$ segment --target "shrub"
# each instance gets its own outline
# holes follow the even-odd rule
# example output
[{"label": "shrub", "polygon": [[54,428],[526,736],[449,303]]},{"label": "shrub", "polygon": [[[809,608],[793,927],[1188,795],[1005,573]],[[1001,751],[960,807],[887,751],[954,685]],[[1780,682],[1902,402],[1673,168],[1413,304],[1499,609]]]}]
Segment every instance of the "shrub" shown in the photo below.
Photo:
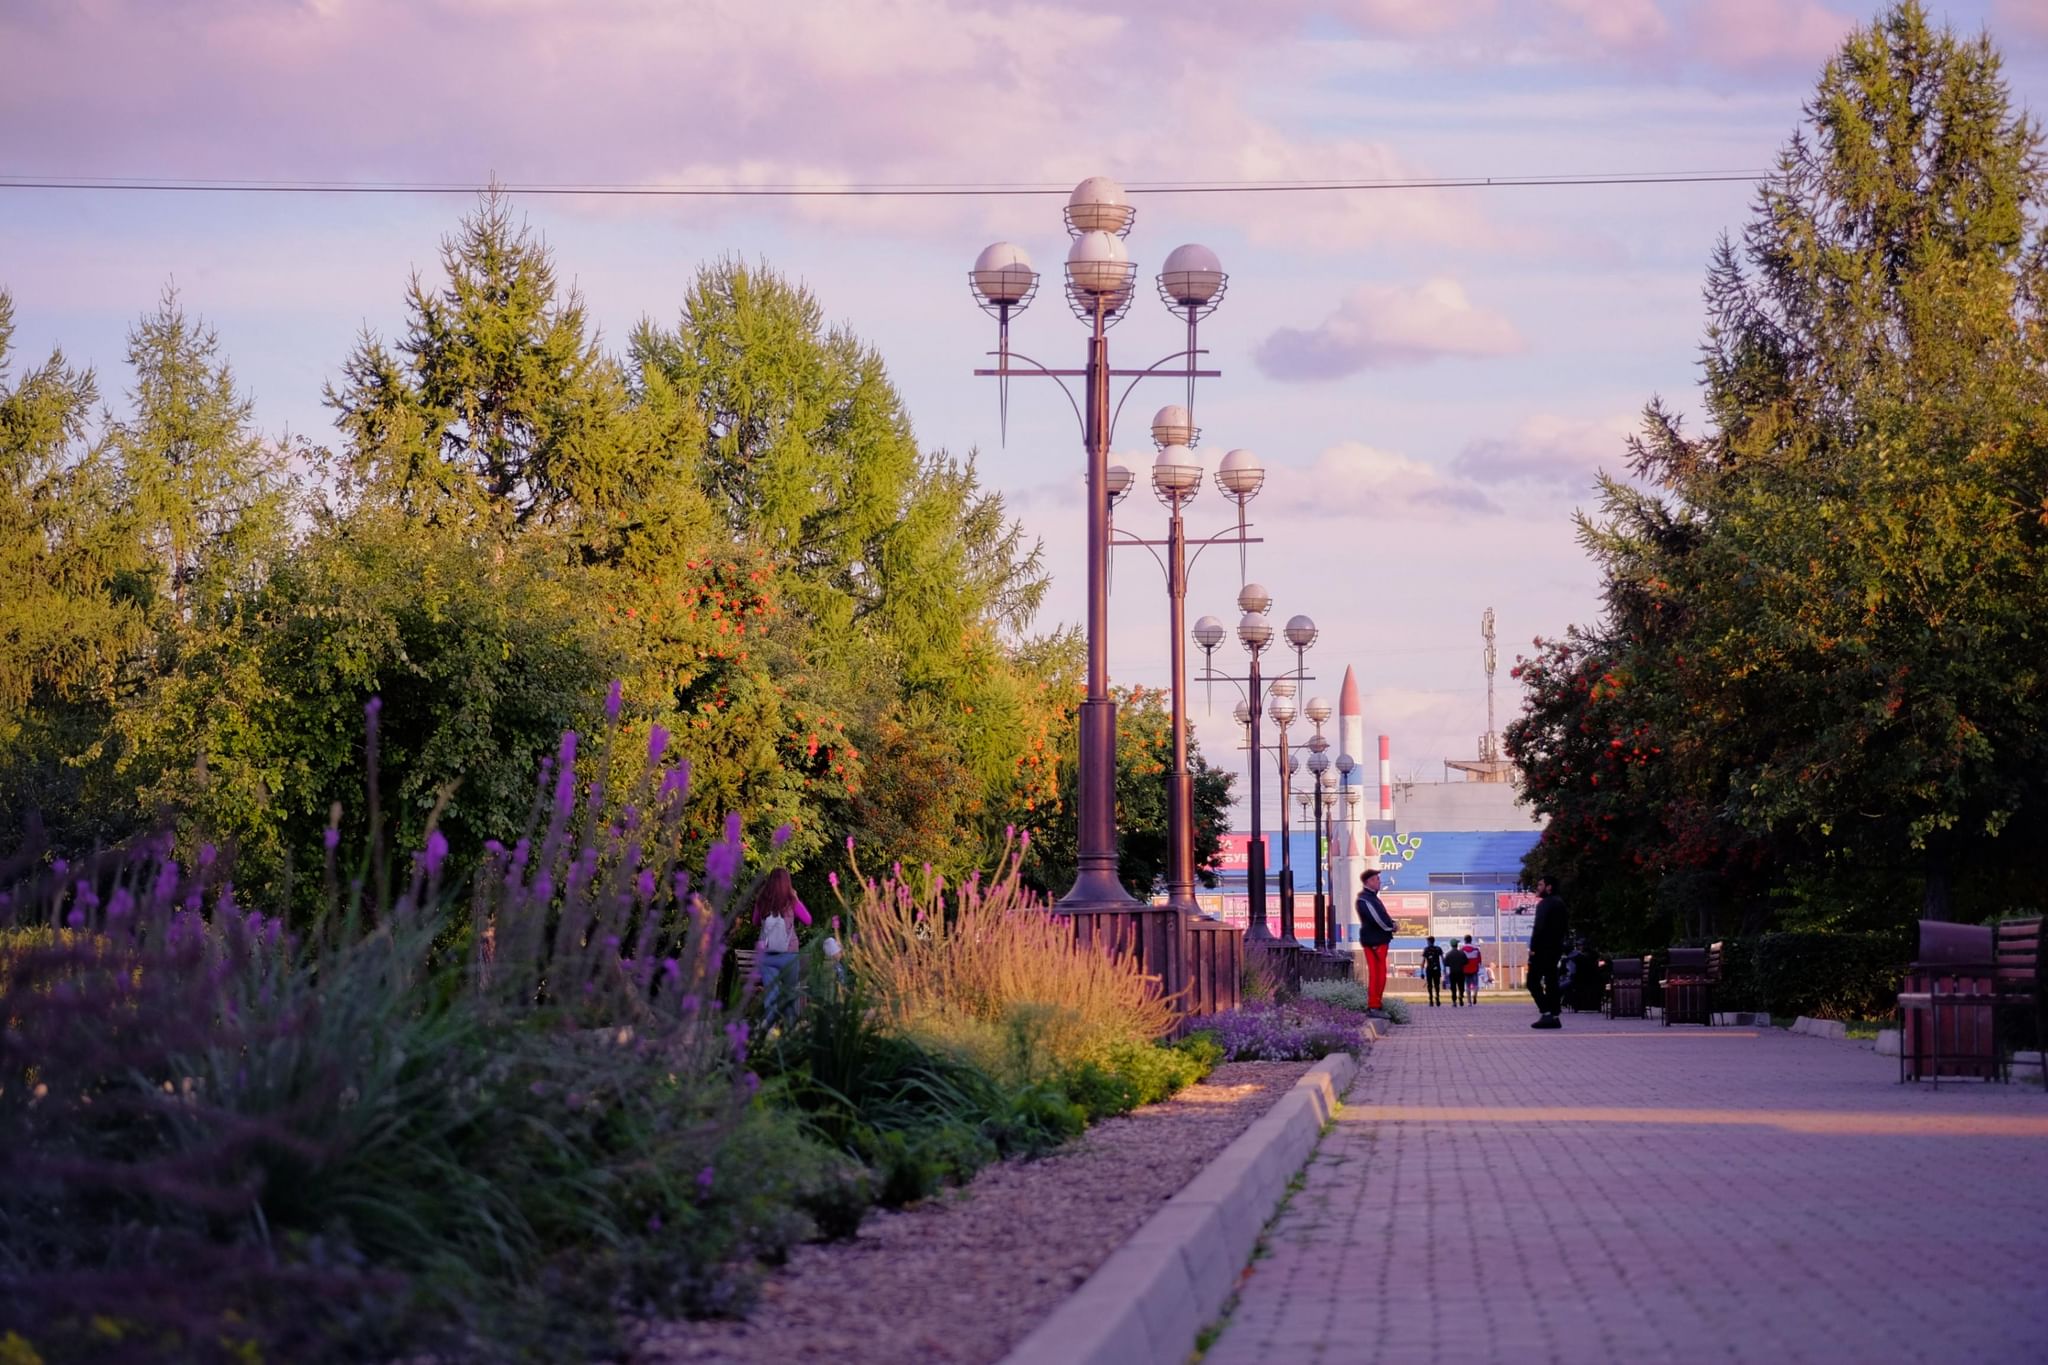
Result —
[{"label": "shrub", "polygon": [[852,933],[847,952],[848,968],[872,992],[887,1029],[967,1059],[1012,1086],[1059,1079],[1073,1065],[1104,1059],[1115,1047],[1147,1043],[1164,1035],[1174,1020],[1156,979],[1137,974],[1124,959],[1077,945],[1069,920],[1052,914],[1023,886],[1018,872],[1024,844],[1008,846],[995,877],[949,888],[939,873],[905,877],[899,868],[883,879],[865,879],[846,914]]},{"label": "shrub", "polygon": [[1211,1033],[1228,1061],[1274,1061],[1315,1060],[1337,1051],[1357,1052],[1362,1045],[1361,1021],[1354,1011],[1306,1000],[1274,1005],[1249,1006],[1204,1017],[1199,1023],[1200,1031]]},{"label": "shrub", "polygon": [[1090,1122],[1163,1100],[1201,1079],[1215,1063],[1203,1057],[1221,1054],[1213,1040],[1205,1040],[1205,1044],[1190,1048],[1149,1044],[1121,1044],[1111,1048],[1102,1059],[1083,1061],[1070,1071],[1062,1084],[1071,1099],[1084,1110]]},{"label": "shrub", "polygon": [[[1370,1007],[1370,989],[1366,984],[1352,979],[1314,980],[1304,982],[1301,992],[1302,999],[1315,1001],[1335,1007],[1363,1013]],[[1389,1002],[1383,999],[1383,1007]]]},{"label": "shrub", "polygon": [[[1755,1003],[1773,1013],[1831,1019],[1866,1019],[1886,1016],[1893,1012],[1904,967],[1913,954],[1915,944],[1890,933],[1785,932],[1765,935],[1756,940],[1747,955],[1752,965]],[[1735,956],[1735,944],[1724,949],[1724,958]]]}]

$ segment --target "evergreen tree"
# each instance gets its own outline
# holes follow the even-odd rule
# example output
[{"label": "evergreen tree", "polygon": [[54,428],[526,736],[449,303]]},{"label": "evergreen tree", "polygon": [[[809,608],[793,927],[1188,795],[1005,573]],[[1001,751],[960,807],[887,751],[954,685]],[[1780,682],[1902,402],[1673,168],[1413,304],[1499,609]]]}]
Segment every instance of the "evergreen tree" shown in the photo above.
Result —
[{"label": "evergreen tree", "polygon": [[143,647],[147,631],[142,564],[119,511],[113,462],[89,437],[97,391],[92,374],[69,367],[60,351],[16,378],[13,373],[14,308],[10,295],[0,290],[0,850],[50,839],[62,846],[90,843],[119,831],[118,821],[84,796],[89,775],[103,767],[98,751],[126,660]]}]

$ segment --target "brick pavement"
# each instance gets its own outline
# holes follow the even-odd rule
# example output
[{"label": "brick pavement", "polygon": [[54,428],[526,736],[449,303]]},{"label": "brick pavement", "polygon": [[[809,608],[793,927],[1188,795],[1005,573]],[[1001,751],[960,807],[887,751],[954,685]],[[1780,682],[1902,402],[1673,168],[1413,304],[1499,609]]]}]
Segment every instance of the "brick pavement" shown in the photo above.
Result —
[{"label": "brick pavement", "polygon": [[1530,1006],[1415,1009],[1416,1021],[1375,1047],[1287,1209],[1272,1228],[1204,1365],[1286,1362],[1846,1362],[2048,1361],[2048,1099],[2037,1085],[1896,1085],[1896,1062],[1857,1045],[1755,1029],[1699,1029],[1567,1014],[1561,1032],[1529,1030]]}]

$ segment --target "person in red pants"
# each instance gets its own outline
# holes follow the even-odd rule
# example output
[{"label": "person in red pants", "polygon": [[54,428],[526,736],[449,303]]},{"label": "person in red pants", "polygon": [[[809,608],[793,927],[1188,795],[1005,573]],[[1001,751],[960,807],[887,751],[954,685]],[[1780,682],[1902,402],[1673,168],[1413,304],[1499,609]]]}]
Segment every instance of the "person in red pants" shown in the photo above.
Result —
[{"label": "person in red pants", "polygon": [[1369,994],[1368,1017],[1388,1018],[1383,1009],[1383,999],[1388,973],[1388,948],[1395,932],[1395,923],[1379,898],[1380,872],[1376,867],[1362,873],[1360,890],[1355,902]]}]

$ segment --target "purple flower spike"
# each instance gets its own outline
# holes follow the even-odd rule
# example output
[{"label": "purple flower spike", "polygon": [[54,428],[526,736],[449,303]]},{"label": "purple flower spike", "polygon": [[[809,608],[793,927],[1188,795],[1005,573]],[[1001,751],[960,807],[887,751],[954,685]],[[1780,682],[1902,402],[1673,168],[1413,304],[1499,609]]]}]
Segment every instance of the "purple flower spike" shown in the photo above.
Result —
[{"label": "purple flower spike", "polygon": [[429,878],[437,876],[449,850],[449,843],[438,828],[428,831],[422,863]]},{"label": "purple flower spike", "polygon": [[714,1168],[710,1165],[706,1165],[697,1176],[697,1184],[700,1191],[707,1194],[711,1191],[715,1180]]},{"label": "purple flower spike", "polygon": [[217,859],[217,847],[211,843],[203,843],[199,849],[198,862],[201,868],[211,867]]},{"label": "purple flower spike", "polygon": [[793,826],[788,822],[784,822],[777,827],[773,834],[771,843],[773,848],[778,850],[788,843],[793,833]]},{"label": "purple flower spike", "polygon": [[643,903],[651,902],[654,896],[656,881],[655,875],[652,870],[642,870],[638,877],[636,885],[639,900]]},{"label": "purple flower spike", "polygon": [[382,707],[381,696],[373,696],[365,705],[365,715],[370,724],[374,725],[380,715]]},{"label": "purple flower spike", "polygon": [[670,737],[666,728],[658,724],[653,724],[650,729],[647,753],[647,760],[650,765],[658,763],[665,754]]},{"label": "purple flower spike", "polygon": [[330,826],[323,832],[323,848],[330,853],[336,850],[340,841],[340,833],[337,827]]},{"label": "purple flower spike", "polygon": [[622,706],[622,680],[614,679],[609,686],[605,706],[605,713],[608,722],[616,723]]},{"label": "purple flower spike", "polygon": [[835,871],[828,873],[828,883],[832,889],[836,891],[839,886],[839,880]]},{"label": "purple flower spike", "polygon": [[846,850],[851,854],[854,850],[854,836],[848,835],[845,841]]}]

